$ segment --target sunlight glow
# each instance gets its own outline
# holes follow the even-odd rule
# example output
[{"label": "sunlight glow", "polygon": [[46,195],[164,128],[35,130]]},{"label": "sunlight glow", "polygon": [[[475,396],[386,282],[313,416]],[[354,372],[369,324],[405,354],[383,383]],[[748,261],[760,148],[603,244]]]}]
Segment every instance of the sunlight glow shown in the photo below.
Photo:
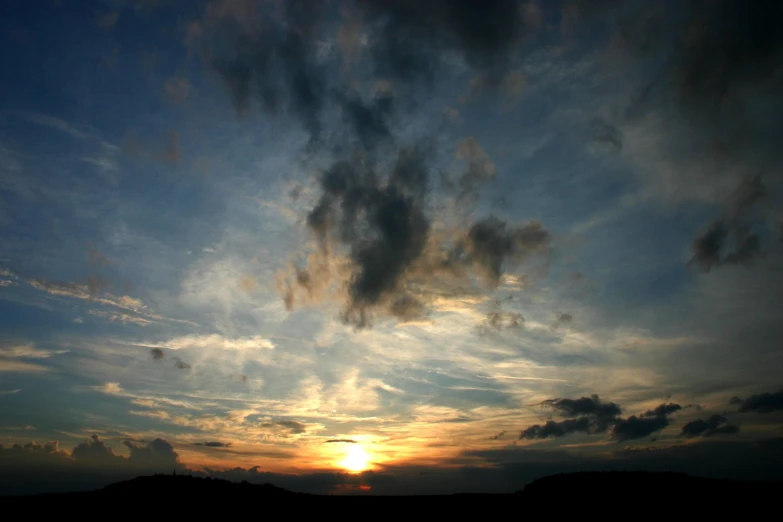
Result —
[{"label": "sunlight glow", "polygon": [[351,444],[347,450],[345,458],[339,464],[349,472],[357,473],[368,469],[368,462],[369,458],[365,450],[359,444]]}]

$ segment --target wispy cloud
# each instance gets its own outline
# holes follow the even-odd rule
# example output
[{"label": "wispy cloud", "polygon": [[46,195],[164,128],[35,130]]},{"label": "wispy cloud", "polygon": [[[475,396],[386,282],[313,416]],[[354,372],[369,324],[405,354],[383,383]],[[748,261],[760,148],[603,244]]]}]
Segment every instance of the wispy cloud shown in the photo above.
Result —
[{"label": "wispy cloud", "polygon": [[33,373],[31,374],[48,372],[52,369],[38,364],[15,360],[3,359],[0,358],[0,372],[17,373]]},{"label": "wispy cloud", "polygon": [[18,393],[22,391],[21,389],[15,389],[11,390],[8,390],[0,391],[0,396],[13,395]]},{"label": "wispy cloud", "polygon": [[0,357],[12,358],[45,359],[57,355],[68,353],[68,350],[58,350],[52,351],[35,348],[34,343],[29,343],[25,344],[6,347],[0,347]]}]

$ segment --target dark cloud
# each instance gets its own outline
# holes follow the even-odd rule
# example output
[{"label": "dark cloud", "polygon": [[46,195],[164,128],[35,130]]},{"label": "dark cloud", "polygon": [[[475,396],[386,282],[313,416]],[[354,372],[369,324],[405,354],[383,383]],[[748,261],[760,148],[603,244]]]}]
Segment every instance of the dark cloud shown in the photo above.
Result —
[{"label": "dark cloud", "polygon": [[490,311],[483,322],[478,325],[479,334],[487,334],[500,332],[506,329],[515,329],[523,326],[525,319],[521,314],[514,312]]},{"label": "dark cloud", "polygon": [[150,351],[151,357],[155,360],[160,360],[164,358],[165,354],[162,349],[158,348],[151,348]]},{"label": "dark cloud", "polygon": [[465,242],[467,251],[474,264],[482,271],[491,285],[496,287],[503,272],[503,268],[506,261],[520,261],[529,254],[542,251],[548,247],[551,239],[550,234],[539,221],[533,221],[517,227],[509,227],[507,223],[494,216],[490,216],[473,224],[469,230]]},{"label": "dark cloud", "polygon": [[621,130],[617,127],[607,122],[602,117],[597,117],[590,121],[588,128],[588,135],[589,139],[595,142],[611,146],[616,152],[620,152],[623,147],[623,135]]},{"label": "dark cloud", "polygon": [[357,94],[350,96],[338,96],[344,119],[348,126],[364,148],[369,151],[374,150],[379,144],[393,140],[388,121],[394,110],[394,97],[388,92],[381,91],[368,103],[363,102]]},{"label": "dark cloud", "polygon": [[589,434],[604,433],[611,429],[611,439],[622,441],[641,438],[661,430],[670,424],[669,416],[683,408],[680,404],[664,403],[638,416],[634,415],[626,418],[620,417],[622,410],[620,406],[612,402],[602,402],[597,394],[590,397],[582,397],[578,399],[559,398],[543,401],[541,405],[552,407],[559,415],[567,418],[562,421],[549,420],[544,425],[534,425],[522,431],[520,435],[520,439],[543,439],[551,437],[559,437],[578,432]]},{"label": "dark cloud", "polygon": [[167,441],[158,437],[145,445],[143,445],[127,440],[122,442],[130,451],[130,455],[127,460],[131,462],[136,466],[150,468],[176,469],[182,467],[178,459],[178,455],[171,444]]},{"label": "dark cloud", "polygon": [[759,394],[753,395],[745,399],[741,399],[737,397],[733,397],[731,403],[739,405],[739,412],[746,412],[769,413],[783,410],[783,389],[772,393],[766,392]]},{"label": "dark cloud", "polygon": [[357,441],[350,439],[330,439],[325,441],[325,443],[347,443],[352,444],[357,443]]},{"label": "dark cloud", "polygon": [[408,84],[421,79],[432,80],[437,69],[445,57],[443,51],[451,50],[460,54],[468,65],[485,74],[490,81],[498,83],[511,62],[516,45],[525,33],[525,19],[518,3],[501,0],[492,0],[479,5],[469,0],[434,0],[430,2],[417,2],[413,0],[398,0],[391,2],[375,2],[371,0],[360,0],[358,4],[365,19],[371,27],[370,52],[378,74]]},{"label": "dark cloud", "polygon": [[94,434],[91,438],[75,447],[72,452],[71,457],[79,461],[101,464],[110,464],[119,459],[124,458],[115,454],[112,449],[107,446],[104,441]]},{"label": "dark cloud", "polygon": [[[338,162],[324,173],[321,179],[322,197],[308,215],[308,225],[318,239],[325,255],[331,251],[333,242],[347,246],[354,267],[348,291],[348,301],[342,315],[344,322],[361,327],[369,325],[369,309],[385,302],[392,306],[392,311],[407,317],[407,312],[416,307],[410,297],[399,303],[400,282],[408,267],[421,256],[426,245],[430,223],[425,213],[425,199],[428,189],[427,166],[427,151],[422,147],[401,150],[396,164],[385,181],[378,180],[374,173],[366,170],[358,163]],[[311,281],[311,273],[301,272],[297,274],[298,285],[306,287]]]},{"label": "dark cloud", "polygon": [[570,324],[573,320],[573,316],[568,313],[564,313],[556,313],[556,318],[554,323],[552,327],[556,329],[562,326],[566,326]]},{"label": "dark cloud", "polygon": [[[457,53],[482,79],[482,85],[497,86],[504,82],[526,27],[519,3],[495,0],[478,5],[464,0],[356,2],[354,12],[346,6],[355,39],[360,24],[369,34],[362,56],[381,78],[370,96],[355,82],[344,83],[341,76],[324,72],[338,64],[322,45],[338,28],[330,4],[295,1],[282,3],[276,11],[260,9],[257,2],[217,0],[210,3],[203,18],[190,28],[188,41],[226,83],[238,112],[246,112],[256,100],[272,114],[284,108],[303,123],[311,137],[307,157],[327,160],[320,179],[321,196],[307,214],[307,225],[322,247],[319,255],[302,266],[292,267],[290,277],[281,278],[279,285],[289,311],[301,300],[312,301],[345,289],[341,320],[358,328],[370,326],[377,312],[408,322],[428,316],[428,295],[445,292],[432,283],[442,273],[450,277],[469,265],[486,273],[491,286],[496,285],[506,263],[518,262],[531,253],[543,251],[550,242],[549,233],[537,220],[517,227],[494,217],[484,219],[440,243],[431,236],[431,225],[435,212],[430,197],[429,171],[437,151],[421,138],[411,147],[395,137],[391,125],[402,112],[416,105],[411,93],[434,73],[449,53]],[[459,179],[458,204],[475,199],[479,187],[496,176],[495,166],[474,138],[461,141],[457,153],[468,165]],[[327,137],[321,133],[321,116],[334,109],[341,113],[336,130]],[[357,49],[344,40],[350,36],[340,29],[339,47]],[[342,258],[350,259],[350,266],[342,270]],[[335,274],[334,265],[341,265],[342,272]],[[397,162],[387,169],[389,157]]]},{"label": "dark cloud", "polygon": [[308,430],[306,425],[296,421],[286,420],[281,421],[267,422],[260,425],[265,428],[270,428],[279,430],[281,428],[291,434],[303,434]]},{"label": "dark cloud", "polygon": [[190,370],[192,367],[192,365],[186,362],[179,358],[175,358],[175,367],[179,369],[186,370]]},{"label": "dark cloud", "polygon": [[502,439],[505,436],[506,432],[504,431],[502,431],[494,435],[489,438],[491,440],[498,440]]},{"label": "dark cloud", "polygon": [[712,268],[719,266],[722,262],[722,251],[725,240],[727,236],[727,231],[723,222],[714,222],[705,230],[695,238],[692,245],[693,255],[688,264],[694,265],[702,272],[706,273],[710,272]]},{"label": "dark cloud", "polygon": [[745,2],[741,0],[693,1],[689,22],[676,51],[673,71],[676,91],[685,111],[697,111],[697,116],[712,116],[716,112],[727,107],[747,87],[763,90],[773,90],[781,87],[781,78],[778,73],[780,61],[783,56],[783,37],[777,27],[777,21],[783,17],[783,5],[777,2]]},{"label": "dark cloud", "polygon": [[209,4],[202,20],[191,26],[188,42],[220,76],[230,93],[236,110],[241,114],[250,110],[255,99],[270,115],[285,109],[302,123],[314,141],[319,137],[321,129],[321,114],[326,94],[326,77],[317,57],[318,30],[322,19],[323,4],[294,0],[280,4],[280,10],[269,9],[261,3],[243,0],[215,0]]},{"label": "dark cloud", "polygon": [[[726,218],[712,223],[693,240],[692,248],[694,253],[688,265],[695,265],[701,272],[708,273],[712,269],[722,265],[740,264],[746,266],[750,265],[756,257],[762,254],[761,244],[759,235],[753,232],[747,222],[754,208],[767,192],[760,175],[744,177],[740,182],[726,203]],[[726,252],[728,239],[732,240],[733,249]]]},{"label": "dark cloud", "polygon": [[231,443],[225,443],[217,441],[210,441],[208,442],[202,442],[194,443],[195,446],[202,446],[214,448],[226,448],[231,446]]},{"label": "dark cloud", "polygon": [[566,399],[568,398],[546,400],[543,404],[550,406],[560,414],[567,417],[588,416],[595,419],[601,431],[605,430],[607,425],[623,412],[617,404],[610,402],[603,402],[597,394],[590,397],[582,397],[578,399]]},{"label": "dark cloud", "polygon": [[522,431],[520,435],[520,439],[542,439],[550,437],[559,437],[578,432],[587,433],[603,433],[614,423],[618,421],[618,417],[622,412],[621,408],[613,402],[603,402],[597,394],[590,397],[582,397],[577,399],[559,398],[544,401],[542,405],[551,407],[560,415],[564,417],[573,417],[562,421],[549,420],[543,425],[534,425]]},{"label": "dark cloud", "polygon": [[591,420],[587,417],[580,417],[576,419],[568,419],[561,421],[548,421],[543,425],[534,425],[522,431],[520,435],[520,439],[544,439],[550,437],[561,437],[571,433],[582,432],[589,433],[591,428]]},{"label": "dark cloud", "polygon": [[670,403],[664,403],[655,408],[644,413],[638,416],[634,415],[624,419],[619,419],[614,423],[611,434],[613,439],[619,442],[629,440],[642,438],[668,427],[670,423],[669,415],[683,408],[678,404]]},{"label": "dark cloud", "polygon": [[117,454],[96,434],[87,440],[79,444],[70,452],[60,449],[58,442],[17,444],[7,447],[0,445],[0,494],[24,494],[36,492],[57,492],[95,489],[120,480],[128,480],[136,476],[184,470],[184,466],[179,462],[178,455],[170,443],[162,439],[156,439],[144,445],[128,441],[123,443],[131,450],[128,458]]},{"label": "dark cloud", "polygon": [[683,426],[680,435],[684,437],[694,437],[701,436],[705,437],[722,434],[734,434],[739,432],[739,426],[735,424],[730,424],[726,418],[716,414],[711,416],[707,420],[699,419],[695,420],[688,423]]}]

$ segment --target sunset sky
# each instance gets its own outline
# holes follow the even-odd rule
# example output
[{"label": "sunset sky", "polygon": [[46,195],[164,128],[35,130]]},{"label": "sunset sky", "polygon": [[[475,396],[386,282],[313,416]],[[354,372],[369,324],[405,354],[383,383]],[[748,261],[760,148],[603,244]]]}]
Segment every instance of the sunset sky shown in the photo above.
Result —
[{"label": "sunset sky", "polygon": [[368,492],[379,494],[514,491],[541,475],[585,469],[662,469],[736,478],[783,478],[783,262],[783,67],[782,9],[778,3],[734,0],[527,0],[5,0],[0,3],[0,471],[0,494],[89,489],[140,474],[187,472],[321,493]]}]

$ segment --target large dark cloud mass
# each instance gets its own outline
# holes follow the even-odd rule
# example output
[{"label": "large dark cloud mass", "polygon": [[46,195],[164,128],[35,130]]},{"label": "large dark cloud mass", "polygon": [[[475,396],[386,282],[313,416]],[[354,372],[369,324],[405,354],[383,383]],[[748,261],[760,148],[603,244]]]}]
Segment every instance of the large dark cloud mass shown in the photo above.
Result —
[{"label": "large dark cloud mass", "polygon": [[560,398],[544,401],[543,405],[552,407],[559,415],[570,418],[562,421],[548,421],[543,425],[534,425],[522,431],[520,437],[522,439],[543,439],[551,437],[559,437],[578,432],[589,433],[604,433],[615,422],[622,411],[618,405],[612,402],[602,402],[597,394],[590,397],[583,397],[576,399]]},{"label": "large dark cloud mass", "polygon": [[561,398],[544,401],[542,405],[551,407],[566,420],[559,421],[550,420],[543,424],[532,425],[521,432],[520,439],[544,439],[552,437],[560,437],[574,433],[598,434],[610,431],[611,438],[619,442],[634,439],[639,439],[664,429],[671,424],[670,415],[682,409],[681,405],[673,403],[664,403],[639,415],[635,415],[625,418],[621,417],[622,409],[615,403],[601,401],[598,395],[575,399]]},{"label": "large dark cloud mass", "polygon": [[0,494],[18,494],[33,491],[70,491],[96,488],[114,481],[129,479],[139,475],[180,471],[186,469],[179,461],[179,456],[170,443],[159,438],[144,444],[128,440],[122,443],[131,451],[128,457],[118,455],[96,434],[89,439],[76,446],[70,453],[59,448],[57,441],[41,444],[30,442],[24,445],[16,444],[6,447],[0,444],[0,476]]},{"label": "large dark cloud mass", "polygon": [[750,396],[745,399],[734,397],[731,402],[739,405],[739,412],[746,412],[769,413],[779,411],[783,411],[783,390],[771,393],[767,392]]},{"label": "large dark cloud mass", "polygon": [[[343,2],[339,11],[326,2],[286,2],[274,9],[263,2],[217,0],[211,2],[202,19],[191,27],[190,43],[222,79],[241,113],[257,103],[272,115],[283,110],[300,120],[309,134],[308,156],[318,163],[320,197],[307,215],[307,224],[321,250],[293,268],[279,285],[287,308],[336,294],[343,300],[342,321],[360,328],[371,325],[373,314],[387,314],[404,321],[426,317],[430,298],[473,286],[470,271],[481,273],[489,289],[496,286],[506,266],[547,249],[551,239],[548,230],[537,221],[515,226],[494,215],[459,225],[448,237],[435,237],[431,230],[436,211],[430,194],[434,184],[431,175],[439,150],[424,137],[411,143],[399,135],[392,122],[417,103],[417,88],[428,89],[452,53],[481,78],[482,86],[499,87],[511,69],[529,21],[518,2],[501,0],[481,3],[459,0],[368,2]],[[495,178],[495,167],[475,139],[466,139],[458,146],[458,155],[467,161],[467,170],[458,177],[457,203],[470,202],[485,183]],[[323,52],[323,44],[336,34],[341,56]],[[351,80],[324,71],[351,63]],[[321,131],[325,118],[335,130],[326,137]]]}]

